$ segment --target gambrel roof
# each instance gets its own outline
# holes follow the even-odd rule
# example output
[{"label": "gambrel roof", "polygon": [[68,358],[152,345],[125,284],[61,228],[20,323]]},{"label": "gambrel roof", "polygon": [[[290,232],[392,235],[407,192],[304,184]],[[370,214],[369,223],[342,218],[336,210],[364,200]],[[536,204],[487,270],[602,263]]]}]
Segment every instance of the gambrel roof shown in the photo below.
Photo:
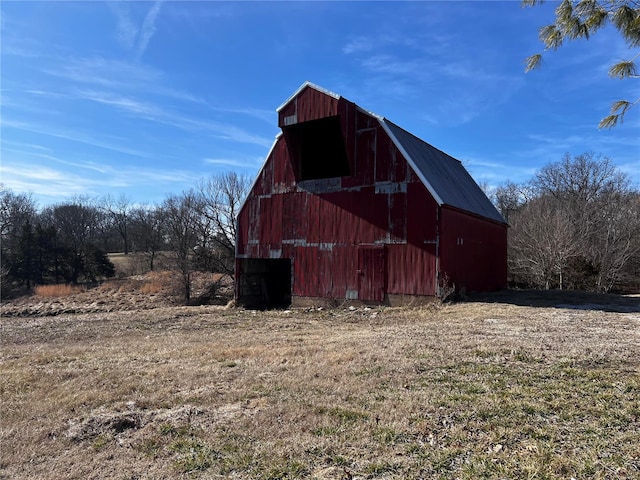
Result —
[{"label": "gambrel roof", "polygon": [[[376,118],[382,127],[413,169],[435,200],[440,206],[445,205],[471,213],[497,222],[507,224],[505,220],[464,167],[460,161],[436,148],[385,118],[360,107],[355,106],[360,110]],[[336,99],[343,98],[339,95],[309,82],[305,82],[276,110],[280,111],[302,92],[306,88],[311,88]]]}]

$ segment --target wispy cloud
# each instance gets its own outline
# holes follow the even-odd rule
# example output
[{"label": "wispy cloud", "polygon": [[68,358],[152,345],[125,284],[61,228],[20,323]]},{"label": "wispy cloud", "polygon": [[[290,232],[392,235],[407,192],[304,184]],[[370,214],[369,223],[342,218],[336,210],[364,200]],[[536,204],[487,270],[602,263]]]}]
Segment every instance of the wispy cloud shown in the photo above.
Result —
[{"label": "wispy cloud", "polygon": [[628,162],[619,163],[618,166],[622,172],[629,176],[633,185],[636,189],[640,189],[640,161],[633,160]]},{"label": "wispy cloud", "polygon": [[12,128],[54,137],[91,146],[139,157],[149,157],[148,153],[104,140],[95,137],[79,130],[57,128],[50,125],[43,125],[32,122],[24,122],[3,118],[2,123],[3,128]]},{"label": "wispy cloud", "polygon": [[232,159],[220,158],[204,158],[203,163],[211,165],[221,165],[234,167],[241,168],[256,168],[256,162],[236,160]]},{"label": "wispy cloud", "polygon": [[98,56],[92,57],[77,57],[61,58],[55,57],[50,59],[51,66],[42,68],[43,72],[49,75],[80,83],[99,85],[112,88],[134,88],[138,89],[142,86],[152,86],[156,83],[162,81],[162,74],[151,67],[136,63],[113,59],[109,59]]},{"label": "wispy cloud", "polygon": [[223,123],[208,119],[188,117],[153,104],[132,98],[106,92],[80,90],[75,93],[81,98],[95,102],[112,106],[141,118],[193,132],[206,132],[216,137],[236,142],[253,144],[266,147],[270,146],[272,141],[264,137],[250,133],[229,123]]},{"label": "wispy cloud", "polygon": [[518,161],[513,157],[508,161],[501,162],[492,160],[487,160],[475,155],[462,155],[464,165],[475,180],[480,183],[485,183],[491,189],[508,180],[516,182],[523,182],[529,180],[535,173],[536,169],[528,165]]},{"label": "wispy cloud", "polygon": [[343,53],[350,54],[373,51],[376,47],[376,43],[372,37],[360,36],[352,39],[345,44],[342,49]]},{"label": "wispy cloud", "polygon": [[435,43],[440,44],[445,41],[445,37],[441,36],[437,37],[438,42],[434,42],[432,36],[420,34],[412,35],[399,35],[395,33],[384,33],[373,36],[364,35],[353,37],[342,47],[343,54],[356,54],[367,53],[384,49],[391,47],[410,48],[422,51]]},{"label": "wispy cloud", "polygon": [[167,86],[167,80],[162,72],[150,66],[137,62],[132,62],[116,59],[95,56],[93,57],[53,57],[48,59],[53,66],[42,67],[42,72],[53,77],[61,78],[74,84],[82,84],[97,88],[105,88],[120,92],[137,92],[171,98],[177,100],[202,104],[206,103],[203,99],[188,92]]},{"label": "wispy cloud", "polygon": [[137,61],[143,56],[152,38],[156,31],[156,21],[161,9],[162,1],[156,1],[147,12],[140,27],[137,22],[133,19],[130,9],[131,5],[125,2],[110,3],[110,7],[116,18],[116,37],[119,43],[128,50],[133,52]]},{"label": "wispy cloud", "polygon": [[150,103],[141,101],[133,98],[107,92],[88,90],[75,90],[74,95],[78,98],[114,107],[123,111],[146,117],[156,117],[166,115],[161,108],[157,107]]},{"label": "wispy cloud", "polygon": [[536,165],[531,175],[544,164],[559,161],[566,152],[574,156],[590,151],[608,157],[622,171],[629,175],[632,182],[636,185],[640,185],[640,142],[635,131],[630,131],[628,135],[622,131],[612,132],[597,131],[593,124],[587,132],[582,132],[580,126],[575,127],[577,133],[570,135],[533,133],[524,138],[521,145],[509,152],[505,152],[515,163],[532,164]]},{"label": "wispy cloud", "polygon": [[128,4],[121,2],[111,3],[109,5],[116,18],[116,38],[124,47],[130,50],[134,48],[137,35],[139,30],[129,13]]},{"label": "wispy cloud", "polygon": [[401,60],[390,54],[380,54],[367,57],[361,61],[361,65],[372,72],[379,73],[383,73],[397,75],[414,75],[418,73],[422,62],[416,59],[410,60]]},{"label": "wispy cloud", "polygon": [[3,149],[6,149],[6,147],[17,147],[31,152],[35,150],[40,153],[45,152],[50,152],[51,148],[40,145],[39,144],[27,143],[16,141],[3,139],[2,144]]},{"label": "wispy cloud", "polygon": [[460,48],[453,35],[444,35],[435,31],[404,36],[388,35],[354,37],[342,47],[343,53],[357,60],[367,76],[367,84],[374,89],[369,91],[370,96],[395,96],[403,100],[424,98],[426,91],[430,101],[427,121],[432,124],[449,125],[460,125],[470,122],[488,108],[505,102],[525,84],[521,75],[514,75],[501,70],[493,61],[490,52],[469,58],[468,51]]},{"label": "wispy cloud", "polygon": [[34,50],[11,44],[7,45],[6,44],[2,46],[2,55],[7,55],[20,57],[25,58],[33,59],[42,57],[42,55]]},{"label": "wispy cloud", "polygon": [[63,198],[74,195],[90,193],[90,183],[86,177],[82,177],[66,171],[59,170],[39,164],[35,169],[33,165],[23,163],[21,166],[9,165],[4,161],[1,169],[4,184],[12,190],[26,192],[31,192],[43,197],[56,198]]},{"label": "wispy cloud", "polygon": [[[158,169],[143,167],[117,166],[101,161],[101,168],[92,168],[92,162],[59,162],[68,165],[73,165],[75,169],[55,168],[51,163],[46,164],[28,159],[28,155],[15,155],[10,152],[5,152],[5,158],[0,169],[2,174],[3,184],[15,191],[31,192],[40,197],[46,197],[50,199],[63,199],[75,195],[100,195],[109,189],[144,188],[148,187],[157,188],[163,185],[170,187],[181,184],[186,185],[193,184],[200,178],[201,174],[178,169]],[[48,160],[56,158],[51,156]]]},{"label": "wispy cloud", "polygon": [[275,111],[271,110],[254,108],[237,108],[215,107],[210,107],[214,110],[220,112],[231,113],[244,115],[259,119],[269,124],[273,126],[276,121],[276,115]]},{"label": "wispy cloud", "polygon": [[144,19],[137,46],[136,51],[137,58],[141,58],[146,50],[149,43],[156,30],[156,20],[160,10],[162,2],[157,0],[152,6]]},{"label": "wispy cloud", "polygon": [[635,133],[631,132],[631,135],[626,136],[617,132],[598,131],[594,125],[591,132],[587,133],[578,133],[566,136],[550,134],[538,134],[532,133],[527,136],[531,141],[545,150],[552,148],[556,151],[563,153],[568,151],[582,154],[584,150],[603,151],[609,150],[613,147],[617,149],[628,151],[635,149],[634,154],[637,154],[640,148],[640,141]]},{"label": "wispy cloud", "polygon": [[[272,138],[253,133],[228,121],[222,122],[214,120],[215,114],[221,112],[253,117],[272,125],[274,113],[266,110],[251,108],[236,108],[214,107],[202,102],[198,115],[187,115],[152,101],[140,99],[136,94],[130,95],[115,93],[115,89],[92,89],[65,85],[66,92],[55,92],[38,89],[31,89],[12,92],[16,99],[12,100],[3,95],[3,107],[10,106],[24,117],[25,113],[37,114],[40,118],[49,115],[50,107],[44,108],[42,102],[30,102],[29,97],[45,97],[66,102],[88,101],[111,107],[129,116],[176,128],[192,133],[205,133],[218,139],[267,147],[271,146]],[[109,141],[93,137],[76,129],[61,127],[59,122],[55,126],[38,121],[18,121],[5,114],[2,121],[4,126],[43,134],[109,149],[133,155],[146,156],[143,152]],[[60,108],[69,108],[73,103],[61,104]]]}]

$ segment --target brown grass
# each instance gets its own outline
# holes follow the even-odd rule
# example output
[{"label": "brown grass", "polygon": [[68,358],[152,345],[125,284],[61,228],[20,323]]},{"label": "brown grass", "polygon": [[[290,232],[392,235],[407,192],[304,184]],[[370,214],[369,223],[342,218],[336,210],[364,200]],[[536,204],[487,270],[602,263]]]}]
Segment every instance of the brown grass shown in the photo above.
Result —
[{"label": "brown grass", "polygon": [[84,291],[87,289],[84,287],[79,285],[61,284],[55,285],[40,285],[35,287],[34,290],[35,295],[42,297],[64,297],[76,294]]},{"label": "brown grass", "polygon": [[156,294],[162,291],[164,287],[163,283],[157,282],[148,282],[143,284],[140,288],[140,293],[148,295],[149,294]]},{"label": "brown grass", "polygon": [[0,397],[2,403],[0,476],[7,478],[77,479],[94,478],[236,478],[240,479],[327,478],[461,478],[601,479],[640,478],[640,305],[615,309],[534,307],[500,303],[476,302],[414,309],[298,310],[287,312],[250,312],[209,307],[180,307],[131,312],[2,319]]}]

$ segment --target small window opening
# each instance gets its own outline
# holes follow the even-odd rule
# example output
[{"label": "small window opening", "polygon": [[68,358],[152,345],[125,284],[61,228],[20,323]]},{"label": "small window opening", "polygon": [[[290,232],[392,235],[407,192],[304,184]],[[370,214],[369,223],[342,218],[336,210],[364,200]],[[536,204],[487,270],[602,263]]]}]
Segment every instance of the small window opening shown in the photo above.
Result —
[{"label": "small window opening", "polygon": [[291,259],[241,259],[239,277],[238,304],[250,309],[268,309],[287,308],[291,303]]},{"label": "small window opening", "polygon": [[331,178],[351,175],[344,139],[342,133],[339,116],[333,116],[291,125],[283,128],[298,181]]}]

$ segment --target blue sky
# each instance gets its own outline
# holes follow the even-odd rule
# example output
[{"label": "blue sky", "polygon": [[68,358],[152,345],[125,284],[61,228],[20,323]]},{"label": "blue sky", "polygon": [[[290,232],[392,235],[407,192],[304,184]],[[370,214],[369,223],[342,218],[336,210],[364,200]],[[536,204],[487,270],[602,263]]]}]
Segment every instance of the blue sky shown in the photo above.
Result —
[{"label": "blue sky", "polygon": [[30,192],[41,206],[63,201],[77,195],[127,197],[136,202],[158,203],[170,193],[180,193],[213,174],[233,170],[255,176],[278,132],[275,109],[306,80],[342,95],[368,110],[384,116],[433,145],[463,161],[476,180],[493,186],[507,180],[519,182],[529,179],[542,165],[559,160],[566,151],[574,155],[589,151],[606,155],[640,187],[640,107],[629,112],[623,126],[600,132],[596,126],[614,100],[639,97],[637,80],[616,80],[606,76],[611,63],[632,56],[613,28],[604,30],[587,41],[574,42],[546,55],[542,70],[524,74],[524,58],[543,49],[536,35],[539,28],[553,21],[554,1],[537,8],[521,8],[519,1],[487,2],[191,2],[1,2],[1,154],[0,181],[15,192]]}]

